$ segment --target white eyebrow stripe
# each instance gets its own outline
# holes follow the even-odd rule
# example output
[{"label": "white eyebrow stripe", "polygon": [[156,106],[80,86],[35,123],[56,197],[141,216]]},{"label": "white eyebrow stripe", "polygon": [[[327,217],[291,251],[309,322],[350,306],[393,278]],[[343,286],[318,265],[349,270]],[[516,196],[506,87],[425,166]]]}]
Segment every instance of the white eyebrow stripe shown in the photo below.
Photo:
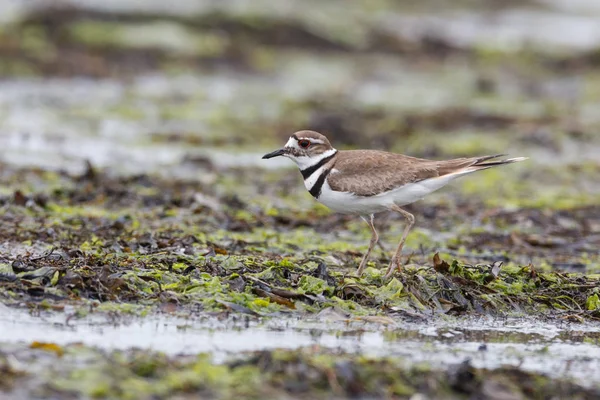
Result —
[{"label": "white eyebrow stripe", "polygon": [[292,137],[291,136],[285,146],[291,148],[300,149],[300,146],[298,145],[298,141],[303,140],[307,140],[311,142],[313,144],[322,144],[326,143],[324,141],[320,139],[311,138],[299,137],[296,141],[296,139]]},{"label": "white eyebrow stripe", "polygon": [[299,137],[298,140],[307,140],[311,142],[311,143],[324,144],[324,141],[320,140],[322,139],[309,138]]}]

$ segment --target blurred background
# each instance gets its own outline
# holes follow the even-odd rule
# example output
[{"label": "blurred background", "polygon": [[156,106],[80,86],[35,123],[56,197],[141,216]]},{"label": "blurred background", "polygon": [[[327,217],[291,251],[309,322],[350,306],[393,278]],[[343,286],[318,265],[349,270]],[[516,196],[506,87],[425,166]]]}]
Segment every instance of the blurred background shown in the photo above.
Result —
[{"label": "blurred background", "polygon": [[[237,208],[255,213],[244,217],[253,224],[284,210],[321,212],[288,159],[260,160],[261,155],[281,146],[293,131],[310,128],[325,133],[337,148],[378,148],[431,159],[501,153],[531,157],[529,162],[486,172],[460,182],[425,203],[439,206],[452,202],[448,214],[471,205],[508,210],[535,209],[538,217],[506,217],[521,228],[551,236],[588,235],[597,243],[599,230],[600,168],[600,2],[593,0],[482,0],[401,2],[392,0],[266,1],[55,0],[0,0],[0,160],[2,169],[33,167],[75,174],[90,173],[90,166],[113,176],[146,174],[198,182],[205,196],[195,202],[215,210],[223,192],[237,196]],[[525,241],[531,246],[554,246],[552,237]],[[439,208],[424,208],[420,216],[434,220]],[[524,244],[522,240],[505,236],[501,244]],[[557,219],[563,210],[586,210]],[[42,175],[29,189],[36,190],[45,182]]]},{"label": "blurred background", "polygon": [[204,155],[219,165],[276,165],[259,161],[256,156],[282,143],[292,131],[308,128],[324,131],[338,147],[375,147],[430,157],[506,152],[533,157],[535,164],[584,163],[598,160],[597,130],[600,119],[600,3],[593,0],[540,0],[518,1],[485,0],[404,2],[388,0],[272,1],[129,1],[113,0],[33,1],[1,0],[0,5],[0,141],[3,162],[66,168],[82,168],[82,158],[119,172],[172,168],[188,157]]}]

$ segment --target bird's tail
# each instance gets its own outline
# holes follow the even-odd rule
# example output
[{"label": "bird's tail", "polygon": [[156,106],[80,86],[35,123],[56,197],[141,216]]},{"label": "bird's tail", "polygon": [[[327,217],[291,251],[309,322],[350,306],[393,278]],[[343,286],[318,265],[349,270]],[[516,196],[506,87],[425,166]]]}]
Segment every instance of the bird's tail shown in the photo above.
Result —
[{"label": "bird's tail", "polygon": [[509,164],[526,160],[529,158],[525,157],[518,157],[505,159],[501,160],[491,161],[500,157],[506,156],[506,154],[498,154],[496,155],[486,156],[475,158],[473,163],[467,167],[467,170],[471,170],[473,171],[485,169],[501,165]]},{"label": "bird's tail", "polygon": [[438,168],[439,176],[458,176],[493,167],[517,162],[527,160],[527,157],[519,157],[496,160],[500,157],[507,156],[504,154],[499,154],[495,155],[491,155],[479,157],[467,158],[462,158],[438,162]]}]

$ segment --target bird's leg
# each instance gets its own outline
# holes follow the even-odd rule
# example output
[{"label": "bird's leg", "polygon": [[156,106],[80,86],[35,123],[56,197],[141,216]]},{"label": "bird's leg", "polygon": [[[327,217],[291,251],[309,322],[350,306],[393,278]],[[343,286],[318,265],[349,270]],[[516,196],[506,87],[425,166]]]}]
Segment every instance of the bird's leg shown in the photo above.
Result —
[{"label": "bird's leg", "polygon": [[377,246],[385,253],[387,253],[386,247],[381,243],[383,242],[377,242]]},{"label": "bird's leg", "polygon": [[404,231],[396,251],[393,256],[385,276],[386,279],[392,276],[395,268],[397,267],[400,272],[401,265],[400,260],[402,250],[407,236],[415,221],[414,215],[406,211],[395,205],[391,207],[390,206],[390,210],[398,212],[402,214],[405,218],[407,220],[407,224]]},{"label": "bird's leg", "polygon": [[356,274],[360,277],[362,274],[367,262],[369,256],[374,246],[378,242],[379,238],[374,226],[374,214],[370,214],[369,218],[362,216],[361,217],[369,226],[371,230],[372,234],[367,252],[364,254]]}]

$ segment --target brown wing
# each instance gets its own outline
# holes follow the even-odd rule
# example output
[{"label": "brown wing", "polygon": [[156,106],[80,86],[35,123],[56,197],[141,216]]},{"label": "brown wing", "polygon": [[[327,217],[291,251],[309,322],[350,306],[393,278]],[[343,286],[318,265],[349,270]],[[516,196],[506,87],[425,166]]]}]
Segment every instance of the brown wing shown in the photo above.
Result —
[{"label": "brown wing", "polygon": [[444,161],[436,161],[416,158],[399,154],[372,150],[356,150],[352,151],[340,151],[333,168],[343,172],[331,172],[328,177],[328,182],[332,190],[350,192],[360,196],[370,196],[394,189],[403,185],[456,172],[468,167],[475,166],[479,163],[498,156],[490,156],[470,158],[462,158]]}]

